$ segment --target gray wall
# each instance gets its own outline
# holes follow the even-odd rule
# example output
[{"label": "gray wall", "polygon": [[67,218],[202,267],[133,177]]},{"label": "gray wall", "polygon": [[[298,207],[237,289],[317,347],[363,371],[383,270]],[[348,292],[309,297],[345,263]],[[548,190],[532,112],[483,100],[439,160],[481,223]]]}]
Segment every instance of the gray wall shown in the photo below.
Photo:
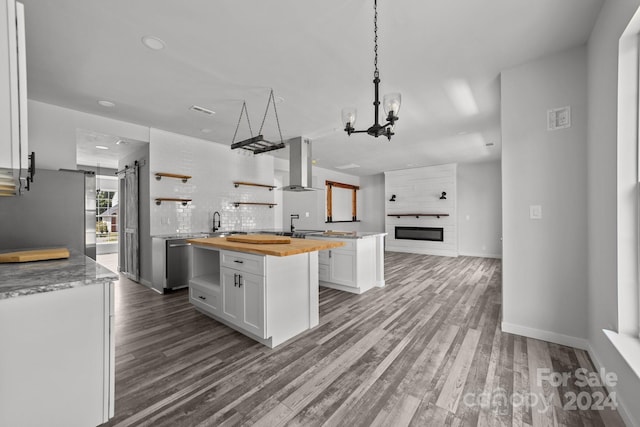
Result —
[{"label": "gray wall", "polygon": [[457,169],[457,191],[458,251],[460,255],[498,258],[502,256],[502,219],[501,172],[501,164],[499,160],[490,162],[474,163],[459,163]]},{"label": "gray wall", "polygon": [[[618,253],[618,238],[628,237],[635,240],[638,233],[633,230],[635,221],[621,223],[619,219],[624,212],[619,212],[618,174],[625,171],[619,170],[618,163],[625,169],[629,163],[635,168],[636,157],[621,150],[622,158],[617,159],[618,115],[627,113],[618,109],[617,85],[618,81],[618,43],[621,35],[640,3],[636,0],[610,0],[605,2],[590,38],[588,46],[589,134],[587,147],[589,175],[588,180],[589,197],[588,210],[589,252],[588,256],[589,294],[589,326],[588,333],[591,355],[595,362],[618,375],[618,384],[613,390],[617,391],[619,400],[624,405],[631,425],[640,425],[640,407],[636,404],[640,391],[640,381],[604,335],[602,329],[616,329],[618,325],[619,301],[618,286],[627,282],[627,278],[618,274],[619,259],[633,253]],[[637,285],[637,276],[630,283]],[[630,302],[636,305],[637,299]]]},{"label": "gray wall", "polygon": [[80,254],[84,254],[84,228],[85,224],[84,199],[84,173],[65,172],[39,169],[35,173],[31,189],[22,196],[12,197],[0,197],[0,249],[17,249],[50,247],[55,246],[65,247]]},{"label": "gray wall", "polygon": [[360,227],[362,231],[385,232],[385,178],[383,173],[374,175],[360,177],[361,194],[362,202],[360,215],[362,220]]},{"label": "gray wall", "polygon": [[[501,76],[502,116],[502,137],[503,237],[503,330],[510,332],[583,348],[587,347],[588,322],[587,307],[587,171],[586,167],[587,117],[587,59],[585,46],[557,53],[503,72]],[[567,129],[547,131],[546,110],[571,105],[572,126]],[[542,219],[530,219],[530,205],[542,205]]]}]

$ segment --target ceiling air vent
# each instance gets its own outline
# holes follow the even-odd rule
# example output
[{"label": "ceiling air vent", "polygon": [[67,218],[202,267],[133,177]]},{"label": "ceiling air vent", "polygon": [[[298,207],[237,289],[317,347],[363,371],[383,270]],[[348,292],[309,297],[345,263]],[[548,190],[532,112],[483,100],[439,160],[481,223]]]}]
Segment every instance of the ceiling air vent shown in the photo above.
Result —
[{"label": "ceiling air vent", "polygon": [[198,112],[209,115],[213,115],[216,113],[213,111],[200,106],[194,105],[192,105],[189,109],[192,111]]}]

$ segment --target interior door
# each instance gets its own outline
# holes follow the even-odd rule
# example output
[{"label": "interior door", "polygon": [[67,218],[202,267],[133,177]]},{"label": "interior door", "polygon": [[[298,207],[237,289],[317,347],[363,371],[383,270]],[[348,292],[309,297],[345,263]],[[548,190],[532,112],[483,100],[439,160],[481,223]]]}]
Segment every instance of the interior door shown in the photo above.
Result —
[{"label": "interior door", "polygon": [[124,169],[124,173],[120,175],[123,180],[124,197],[122,197],[124,204],[123,208],[124,240],[122,258],[123,262],[122,264],[123,272],[130,280],[139,281],[139,219],[138,215],[139,209],[139,188],[138,165],[136,161],[135,166]]}]

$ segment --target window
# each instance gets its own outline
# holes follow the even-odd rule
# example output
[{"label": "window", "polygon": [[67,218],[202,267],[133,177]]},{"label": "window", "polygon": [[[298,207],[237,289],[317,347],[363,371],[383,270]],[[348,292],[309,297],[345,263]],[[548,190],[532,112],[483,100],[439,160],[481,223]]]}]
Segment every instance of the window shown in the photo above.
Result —
[{"label": "window", "polygon": [[326,223],[345,222],[357,222],[357,190],[359,190],[359,186],[330,181],[325,182],[327,188],[326,192],[327,198],[326,206],[327,216]]},{"label": "window", "polygon": [[96,243],[117,242],[118,240],[118,199],[116,191],[112,191],[96,190]]}]

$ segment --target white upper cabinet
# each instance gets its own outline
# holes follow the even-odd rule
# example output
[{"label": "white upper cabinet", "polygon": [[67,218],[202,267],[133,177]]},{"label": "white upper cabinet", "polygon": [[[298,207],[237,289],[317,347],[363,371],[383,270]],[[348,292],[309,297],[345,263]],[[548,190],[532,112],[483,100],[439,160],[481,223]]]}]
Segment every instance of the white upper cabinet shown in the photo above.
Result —
[{"label": "white upper cabinet", "polygon": [[29,164],[27,112],[27,88],[24,13],[23,5],[13,0],[0,0],[0,64],[9,64],[0,68],[0,195],[6,195],[17,194],[20,190],[20,179],[25,188]]}]

